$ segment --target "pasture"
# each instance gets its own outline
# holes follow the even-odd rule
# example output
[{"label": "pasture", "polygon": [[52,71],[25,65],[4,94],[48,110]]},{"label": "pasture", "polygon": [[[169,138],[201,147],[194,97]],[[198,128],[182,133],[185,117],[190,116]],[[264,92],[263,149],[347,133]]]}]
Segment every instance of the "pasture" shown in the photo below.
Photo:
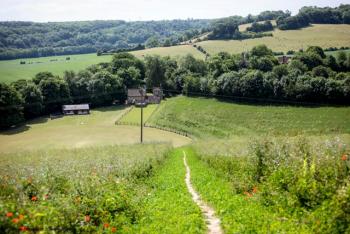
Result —
[{"label": "pasture", "polygon": [[[102,62],[110,62],[112,56],[97,56],[96,53],[91,54],[74,55],[56,56],[35,58],[21,59],[12,60],[0,61],[0,81],[8,83],[20,79],[29,79],[33,78],[36,74],[40,72],[47,71],[51,72],[55,75],[63,76],[64,71],[70,70],[77,71],[84,69],[93,64],[96,64]],[[21,61],[25,61],[25,64],[20,64]],[[65,60],[68,56],[71,60]]]},{"label": "pasture", "polygon": [[294,136],[303,134],[312,135],[335,134],[350,134],[350,107],[304,107],[280,106],[243,104],[221,101],[210,98],[199,98],[179,96],[161,103],[161,105],[157,112],[152,116],[150,123],[192,133],[195,136],[203,139],[214,138],[228,138],[238,136],[255,136],[268,134],[278,136]]},{"label": "pasture", "polygon": [[[118,121],[126,123],[136,124],[140,124],[141,108],[135,107],[129,112],[121,118]],[[145,123],[151,116],[156,109],[157,109],[158,105],[154,104],[150,104],[146,106],[148,107],[143,108],[143,123]]]},{"label": "pasture", "polygon": [[[28,122],[24,125],[11,130],[0,132],[0,152],[13,152],[29,150],[60,148],[77,148],[95,146],[111,145],[116,144],[134,144],[139,142],[140,138],[140,128],[135,126],[127,126],[115,125],[115,121],[121,116],[125,109],[121,107],[110,107],[106,108],[93,109],[90,115],[74,116],[66,116],[62,118],[52,120],[46,117],[39,118]],[[188,138],[172,133],[155,129],[144,128],[144,138],[145,142],[169,142],[176,146],[184,145],[190,142]]]},{"label": "pasture", "polygon": [[[309,27],[298,30],[290,30],[284,31],[276,29],[273,32],[273,37],[266,37],[254,39],[249,39],[240,41],[236,40],[228,40],[206,41],[195,44],[202,46],[208,53],[213,54],[223,51],[230,53],[239,53],[247,51],[257,45],[264,44],[274,51],[279,52],[286,52],[290,50],[299,51],[299,49],[307,49],[308,46],[319,46],[323,48],[336,47],[346,47],[350,46],[350,25],[326,25],[328,24],[320,25],[316,24]],[[243,25],[240,29],[244,30]]]}]

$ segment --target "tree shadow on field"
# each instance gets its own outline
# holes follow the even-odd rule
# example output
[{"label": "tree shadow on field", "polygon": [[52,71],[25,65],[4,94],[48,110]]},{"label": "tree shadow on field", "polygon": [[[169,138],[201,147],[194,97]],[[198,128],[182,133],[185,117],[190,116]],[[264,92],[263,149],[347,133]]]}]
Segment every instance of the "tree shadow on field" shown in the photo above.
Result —
[{"label": "tree shadow on field", "polygon": [[347,107],[350,105],[344,104],[323,103],[305,102],[295,101],[279,99],[263,98],[238,97],[213,96],[209,95],[208,96],[198,95],[194,95],[192,94],[187,96],[191,97],[209,99],[213,99],[213,98],[221,102],[232,103],[240,105],[264,106],[276,106],[276,107],[280,106],[287,107],[285,106],[298,107],[318,108],[323,107]]},{"label": "tree shadow on field", "polygon": [[0,135],[13,135],[21,133],[27,131],[31,128],[29,125],[40,124],[45,123],[48,121],[48,117],[40,117],[35,119],[34,119],[20,124],[16,126],[14,126],[6,130],[0,132]]}]

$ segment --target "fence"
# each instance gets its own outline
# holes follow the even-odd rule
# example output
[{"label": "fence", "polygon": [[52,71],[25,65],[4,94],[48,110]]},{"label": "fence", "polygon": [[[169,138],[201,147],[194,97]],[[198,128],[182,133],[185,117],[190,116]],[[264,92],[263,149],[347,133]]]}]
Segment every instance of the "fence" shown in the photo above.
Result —
[{"label": "fence", "polygon": [[120,121],[123,117],[127,115],[134,107],[135,106],[131,106],[128,110],[123,113],[115,122],[115,125],[124,125],[126,124],[122,124],[120,123],[124,121]]}]

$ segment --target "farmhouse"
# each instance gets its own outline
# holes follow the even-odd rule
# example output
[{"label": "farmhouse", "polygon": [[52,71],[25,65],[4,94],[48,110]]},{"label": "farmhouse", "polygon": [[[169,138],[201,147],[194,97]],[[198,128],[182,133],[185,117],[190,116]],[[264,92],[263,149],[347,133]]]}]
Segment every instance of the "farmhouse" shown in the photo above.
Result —
[{"label": "farmhouse", "polygon": [[291,58],[290,56],[281,56],[277,58],[279,59],[278,60],[280,64],[288,64]]},{"label": "farmhouse", "polygon": [[90,114],[90,111],[89,104],[78,104],[76,105],[64,105],[62,106],[62,110],[64,115],[77,115]]},{"label": "farmhouse", "polygon": [[144,102],[148,104],[158,104],[161,102],[163,95],[162,89],[155,87],[154,87],[152,91],[152,94],[146,94],[146,91],[143,89],[128,89],[128,93],[127,104],[132,104]]}]

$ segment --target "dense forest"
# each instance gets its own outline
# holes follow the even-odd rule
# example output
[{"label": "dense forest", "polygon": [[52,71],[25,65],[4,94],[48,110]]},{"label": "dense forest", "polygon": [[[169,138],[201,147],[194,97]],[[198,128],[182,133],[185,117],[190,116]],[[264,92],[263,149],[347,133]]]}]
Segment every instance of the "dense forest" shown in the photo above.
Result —
[{"label": "dense forest", "polygon": [[183,41],[188,40],[208,29],[210,25],[210,20],[190,20],[153,21],[137,22],[115,21],[97,21],[75,22],[59,22],[45,23],[23,22],[0,22],[0,59],[28,58],[46,56],[91,53],[101,50],[109,50],[133,48],[141,44],[152,47],[167,45],[173,45]]},{"label": "dense forest", "polygon": [[89,103],[94,107],[106,105],[110,105],[115,102],[124,103],[127,88],[147,85],[150,88],[155,86],[162,87],[166,95],[182,93],[188,95],[214,96],[231,99],[242,99],[254,101],[294,102],[301,103],[308,102],[317,103],[350,104],[350,55],[341,50],[336,57],[325,54],[321,47],[309,47],[305,52],[298,52],[288,64],[280,64],[271,50],[263,44],[252,49],[249,53],[232,55],[224,52],[209,57],[206,61],[200,60],[188,55],[178,60],[169,57],[147,56],[143,61],[128,53],[119,53],[115,55],[110,63],[99,63],[77,73],[70,71],[65,72],[64,77],[59,77],[47,72],[38,73],[32,80],[19,80],[9,85],[0,82],[0,128],[6,128],[27,119],[42,115],[61,111],[62,104],[77,103]]}]

